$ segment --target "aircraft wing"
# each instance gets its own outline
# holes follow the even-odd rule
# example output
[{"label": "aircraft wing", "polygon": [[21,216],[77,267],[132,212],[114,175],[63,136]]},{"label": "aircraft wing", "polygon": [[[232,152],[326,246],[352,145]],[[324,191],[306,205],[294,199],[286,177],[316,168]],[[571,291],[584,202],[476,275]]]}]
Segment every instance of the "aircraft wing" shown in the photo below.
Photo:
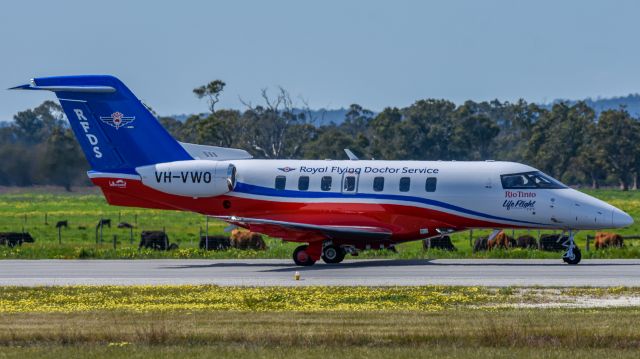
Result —
[{"label": "aircraft wing", "polygon": [[247,228],[252,231],[266,234],[270,236],[275,237],[292,240],[301,240],[310,241],[330,239],[373,240],[385,240],[390,239],[392,233],[386,229],[377,227],[361,226],[350,226],[320,225],[252,218],[239,217],[233,216],[215,216],[217,218],[232,224]]}]

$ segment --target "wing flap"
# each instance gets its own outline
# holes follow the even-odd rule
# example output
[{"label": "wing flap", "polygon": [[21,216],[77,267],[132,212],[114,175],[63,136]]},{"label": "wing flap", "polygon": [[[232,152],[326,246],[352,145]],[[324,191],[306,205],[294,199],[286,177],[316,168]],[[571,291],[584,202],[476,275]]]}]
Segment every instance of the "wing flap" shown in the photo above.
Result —
[{"label": "wing flap", "polygon": [[366,226],[349,226],[321,225],[261,219],[230,216],[217,216],[215,217],[232,224],[247,228],[253,231],[284,239],[299,240],[303,239],[308,241],[328,239],[372,240],[389,240],[392,234],[389,230],[383,228]]}]

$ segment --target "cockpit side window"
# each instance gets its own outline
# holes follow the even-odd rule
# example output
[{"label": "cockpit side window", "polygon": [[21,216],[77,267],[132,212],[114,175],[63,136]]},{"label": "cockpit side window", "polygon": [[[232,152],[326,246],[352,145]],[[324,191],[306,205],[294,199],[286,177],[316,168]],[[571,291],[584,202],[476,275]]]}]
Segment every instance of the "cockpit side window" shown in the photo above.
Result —
[{"label": "cockpit side window", "polygon": [[530,172],[500,175],[503,189],[534,189],[538,188],[557,189],[567,188],[567,186],[547,175],[539,171]]}]

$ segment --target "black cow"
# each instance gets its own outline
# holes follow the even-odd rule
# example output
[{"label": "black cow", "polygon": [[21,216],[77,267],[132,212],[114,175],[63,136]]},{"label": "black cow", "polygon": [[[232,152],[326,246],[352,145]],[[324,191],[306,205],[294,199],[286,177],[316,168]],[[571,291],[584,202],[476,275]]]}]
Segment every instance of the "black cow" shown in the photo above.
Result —
[{"label": "black cow", "polygon": [[96,228],[98,228],[106,226],[110,228],[111,228],[111,219],[100,219],[97,225],[96,224]]},{"label": "black cow", "polygon": [[200,249],[217,250],[224,250],[228,249],[231,245],[229,237],[222,235],[209,235],[207,240],[207,236],[204,235],[200,237],[199,247]]},{"label": "black cow", "polygon": [[434,237],[423,240],[423,248],[428,250],[429,249],[441,249],[451,251],[455,251],[456,249],[451,240],[450,236],[444,236],[440,237]]},{"label": "black cow", "polygon": [[568,240],[568,236],[562,236],[558,234],[545,234],[540,237],[540,246],[542,250],[547,251],[559,251],[566,250],[566,246],[563,244]]},{"label": "black cow", "polygon": [[169,239],[167,234],[163,231],[142,231],[141,234],[141,240],[139,245],[139,249],[144,248],[156,250],[171,250],[178,249],[178,243],[169,243]]},{"label": "black cow", "polygon": [[130,223],[126,222],[120,222],[117,227],[120,228],[125,228],[129,229],[134,228]]},{"label": "black cow", "polygon": [[6,245],[10,247],[13,247],[17,245],[22,245],[22,243],[31,243],[35,242],[32,236],[27,232],[5,232],[0,234],[0,245]]}]

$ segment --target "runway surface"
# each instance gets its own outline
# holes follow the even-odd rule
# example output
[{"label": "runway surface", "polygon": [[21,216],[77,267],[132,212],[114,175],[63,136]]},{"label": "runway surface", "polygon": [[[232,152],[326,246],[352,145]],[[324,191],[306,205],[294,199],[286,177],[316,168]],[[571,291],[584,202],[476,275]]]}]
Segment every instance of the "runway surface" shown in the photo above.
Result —
[{"label": "runway surface", "polygon": [[[32,286],[37,285],[70,285],[79,284],[102,285],[210,284],[240,286],[353,285],[386,286],[431,285],[538,286],[640,286],[640,260],[585,260],[577,266],[566,265],[560,260],[475,260],[350,260],[337,265],[317,264],[311,267],[297,267],[289,260],[0,260],[0,285]],[[301,281],[294,280],[295,271],[300,271]]]}]

